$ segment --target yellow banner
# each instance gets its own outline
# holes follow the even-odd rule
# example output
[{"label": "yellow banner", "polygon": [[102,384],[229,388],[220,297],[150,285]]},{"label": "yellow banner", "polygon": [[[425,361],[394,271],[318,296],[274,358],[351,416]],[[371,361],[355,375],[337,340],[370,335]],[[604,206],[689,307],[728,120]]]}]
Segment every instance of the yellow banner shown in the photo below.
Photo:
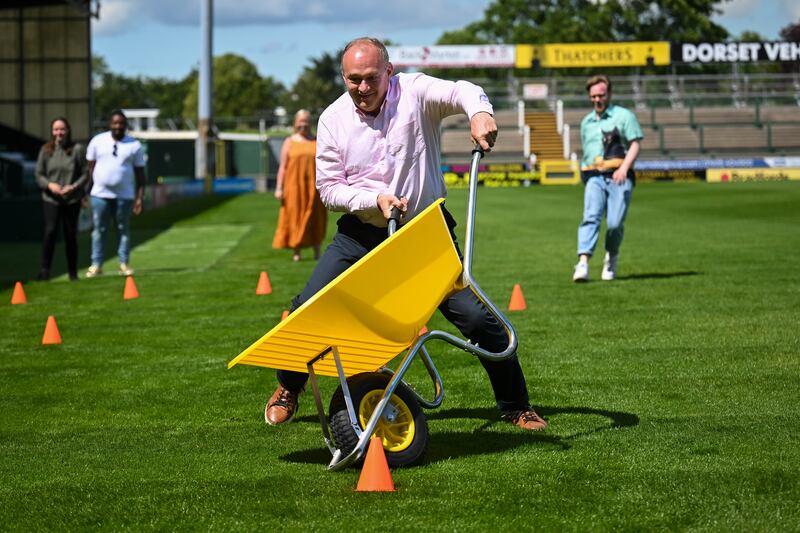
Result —
[{"label": "yellow banner", "polygon": [[724,182],[765,181],[775,181],[800,180],[800,168],[736,168],[732,169],[708,169],[706,173],[706,181],[715,183]]},{"label": "yellow banner", "polygon": [[618,67],[657,65],[670,65],[670,42],[622,42],[620,43],[569,43],[537,45],[517,45],[516,52],[516,68],[529,68],[534,65],[544,68]]}]

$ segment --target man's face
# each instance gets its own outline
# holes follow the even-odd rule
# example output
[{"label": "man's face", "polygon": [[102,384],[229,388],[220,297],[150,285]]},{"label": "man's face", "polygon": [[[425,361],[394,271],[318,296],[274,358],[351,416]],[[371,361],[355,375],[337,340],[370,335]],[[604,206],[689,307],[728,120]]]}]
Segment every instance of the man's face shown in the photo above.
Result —
[{"label": "man's face", "polygon": [[610,93],[605,82],[600,82],[591,86],[589,90],[589,95],[594,109],[597,114],[602,114],[608,107],[610,99]]},{"label": "man's face", "polygon": [[110,125],[110,129],[112,136],[116,139],[121,139],[125,134],[127,127],[126,120],[123,116],[119,115],[114,115],[111,119]]},{"label": "man's face", "polygon": [[342,58],[342,75],[347,90],[357,108],[366,114],[377,115],[388,91],[390,78],[393,71],[391,63],[385,62],[379,49],[367,43],[353,45]]}]

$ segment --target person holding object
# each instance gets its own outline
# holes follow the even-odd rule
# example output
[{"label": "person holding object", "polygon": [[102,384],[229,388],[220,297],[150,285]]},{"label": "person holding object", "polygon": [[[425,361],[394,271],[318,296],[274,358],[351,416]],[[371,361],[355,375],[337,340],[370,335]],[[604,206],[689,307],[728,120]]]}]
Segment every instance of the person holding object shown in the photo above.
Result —
[{"label": "person holding object", "polygon": [[145,183],[143,147],[139,141],[127,134],[127,118],[121,110],[114,110],[111,115],[109,131],[97,135],[90,142],[87,149],[87,157],[91,190],[90,197],[93,220],[91,264],[85,275],[88,279],[102,274],[105,241],[112,216],[115,220],[119,237],[118,254],[120,275],[128,276],[134,273],[129,265],[130,253],[130,214],[139,215],[143,210],[143,203]]},{"label": "person holding object", "polygon": [[[353,40],[345,46],[341,67],[346,92],[323,112],[318,122],[316,159],[317,185],[323,203],[331,210],[346,213],[337,221],[338,231],[320,259],[307,284],[290,306],[293,311],[387,238],[387,222],[393,208],[399,208],[406,223],[436,200],[447,196],[440,164],[440,125],[443,118],[460,113],[468,114],[472,140],[488,152],[494,144],[497,133],[492,107],[482,88],[466,81],[450,82],[419,73],[394,75],[385,46],[377,39],[364,37]],[[525,430],[543,430],[548,424],[530,407],[525,379],[518,360],[515,356],[500,362],[481,361],[493,389],[496,403],[504,419]],[[504,328],[468,288],[444,300],[439,309],[466,337],[486,350],[500,352],[506,349],[509,341]],[[297,412],[299,396],[308,378],[307,374],[278,370],[279,386],[267,402],[264,420],[271,425],[289,422]],[[456,222],[447,210],[442,209],[452,235]]]},{"label": "person holding object", "polygon": [[44,223],[44,234],[41,267],[37,279],[44,281],[49,280],[58,228],[61,227],[64,239],[69,280],[78,280],[77,269],[78,247],[77,240],[78,222],[82,201],[88,179],[84,147],[72,141],[70,125],[66,118],[58,117],[51,122],[51,139],[40,149],[36,166],[36,181],[42,192]]},{"label": "person holding object", "polygon": [[574,269],[573,282],[584,282],[589,280],[588,260],[593,254],[597,244],[602,217],[606,215],[605,255],[601,277],[606,282],[616,278],[618,256],[624,233],[624,223],[630,203],[635,177],[633,165],[638,155],[643,134],[635,114],[627,109],[611,104],[611,82],[606,76],[598,75],[588,79],[586,86],[594,109],[581,121],[581,137],[583,152],[581,167],[581,177],[585,186],[583,218],[578,230],[578,252],[579,260]]},{"label": "person holding object", "polygon": [[327,223],[327,214],[315,186],[315,164],[316,142],[311,133],[311,117],[309,111],[301,109],[294,116],[294,133],[283,142],[275,192],[275,197],[281,201],[277,227],[272,244],[273,248],[293,248],[293,261],[299,261],[301,248],[311,246],[314,251],[314,258],[318,259],[320,255],[320,247],[325,235]]}]

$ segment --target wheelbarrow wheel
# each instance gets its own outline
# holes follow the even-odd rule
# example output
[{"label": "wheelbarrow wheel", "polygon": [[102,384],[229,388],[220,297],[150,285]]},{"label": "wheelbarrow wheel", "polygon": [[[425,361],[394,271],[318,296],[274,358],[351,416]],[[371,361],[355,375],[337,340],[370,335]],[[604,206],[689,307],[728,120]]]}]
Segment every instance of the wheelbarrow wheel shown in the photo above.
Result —
[{"label": "wheelbarrow wheel", "polygon": [[[416,464],[422,457],[427,446],[428,434],[426,418],[413,393],[400,383],[390,398],[389,406],[377,424],[374,435],[381,438],[388,464],[393,467]],[[363,430],[381,399],[391,376],[380,373],[361,373],[348,378],[348,385],[359,426]],[[331,434],[336,445],[346,456],[354,449],[359,439],[350,422],[341,386],[339,386],[332,397],[329,408]]]}]

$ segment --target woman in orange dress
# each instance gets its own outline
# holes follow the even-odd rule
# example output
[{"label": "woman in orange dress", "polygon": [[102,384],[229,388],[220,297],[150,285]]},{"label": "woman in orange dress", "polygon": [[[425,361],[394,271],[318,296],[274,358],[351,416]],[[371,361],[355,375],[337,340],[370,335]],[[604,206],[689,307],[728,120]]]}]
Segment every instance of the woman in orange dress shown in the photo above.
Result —
[{"label": "woman in orange dress", "polygon": [[299,261],[301,247],[313,247],[315,260],[319,258],[321,245],[326,232],[327,212],[321,201],[315,185],[315,168],[316,142],[311,133],[311,119],[309,111],[301,110],[294,115],[294,133],[286,139],[282,147],[275,196],[282,202],[279,214],[277,229],[272,244],[273,248],[291,248],[293,252],[292,261]]}]

